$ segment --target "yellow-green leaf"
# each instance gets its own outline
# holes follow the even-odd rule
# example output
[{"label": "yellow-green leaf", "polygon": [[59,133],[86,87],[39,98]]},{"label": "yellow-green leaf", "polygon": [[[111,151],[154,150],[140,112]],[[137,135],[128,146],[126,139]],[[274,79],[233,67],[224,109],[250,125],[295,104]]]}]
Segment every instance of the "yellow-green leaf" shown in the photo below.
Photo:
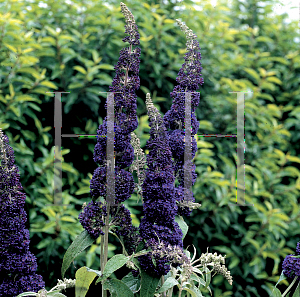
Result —
[{"label": "yellow-green leaf", "polygon": [[41,42],[47,42],[53,45],[56,45],[56,41],[53,37],[49,36],[42,38]]},{"label": "yellow-green leaf", "polygon": [[39,131],[42,129],[42,125],[40,121],[36,118],[34,119],[35,123],[35,124]]},{"label": "yellow-green leaf", "polygon": [[84,266],[77,270],[75,276],[76,280],[75,289],[75,293],[76,297],[85,297],[87,293],[91,283],[92,283],[94,279],[97,275],[95,272],[86,270],[88,268]]},{"label": "yellow-green leaf", "polygon": [[267,76],[272,76],[277,74],[277,71],[271,71],[267,73]]},{"label": "yellow-green leaf", "polygon": [[257,42],[264,42],[269,43],[267,42],[273,43],[274,41],[270,38],[266,36],[260,36],[255,39]]},{"label": "yellow-green leaf", "polygon": [[175,21],[171,19],[166,19],[162,22],[165,23],[175,23]]},{"label": "yellow-green leaf", "polygon": [[271,77],[267,77],[266,81],[267,79],[267,81],[275,83],[281,85],[282,83],[282,81],[276,77],[272,76]]},{"label": "yellow-green leaf", "polygon": [[77,171],[70,165],[64,162],[62,164],[62,169],[63,171],[67,171],[73,173],[77,175]]},{"label": "yellow-green leaf", "polygon": [[51,35],[56,36],[60,33],[55,31],[55,30],[48,26],[45,26],[46,29]]},{"label": "yellow-green leaf", "polygon": [[271,57],[271,60],[276,61],[283,64],[288,65],[289,65],[289,61],[288,61],[282,57]]},{"label": "yellow-green leaf", "polygon": [[159,22],[161,20],[161,16],[154,12],[152,12],[152,14]]},{"label": "yellow-green leaf", "polygon": [[11,98],[13,98],[15,94],[13,86],[10,82],[9,84],[9,88],[11,96]]},{"label": "yellow-green leaf", "polygon": [[17,53],[17,49],[13,46],[6,43],[3,43],[4,45],[5,46],[12,51],[16,53]]},{"label": "yellow-green leaf", "polygon": [[87,73],[85,69],[83,67],[79,66],[74,66],[73,69],[74,69],[82,73],[82,74],[86,74]]},{"label": "yellow-green leaf", "polygon": [[287,155],[286,157],[288,161],[293,162],[300,163],[300,158],[299,157]]},{"label": "yellow-green leaf", "polygon": [[150,41],[153,37],[153,35],[151,35],[147,37],[143,37],[139,38],[142,40],[140,41],[146,42]]},{"label": "yellow-green leaf", "polygon": [[62,216],[60,220],[63,221],[75,223],[77,222],[76,219],[72,218],[74,217],[68,216],[63,216],[63,218]]},{"label": "yellow-green leaf", "polygon": [[249,68],[245,68],[244,71],[246,72],[256,80],[256,82],[259,82],[260,78],[260,77],[257,72],[253,69]]},{"label": "yellow-green leaf", "polygon": [[39,100],[28,95],[18,95],[17,97],[16,95],[16,100],[17,102],[32,101],[37,101]]},{"label": "yellow-green leaf", "polygon": [[100,68],[98,69],[114,70],[114,66],[113,66],[109,64],[102,64],[96,67]]},{"label": "yellow-green leaf", "polygon": [[58,88],[55,84],[51,82],[46,80],[46,81],[39,82],[41,83],[39,84],[50,88],[57,89]]}]

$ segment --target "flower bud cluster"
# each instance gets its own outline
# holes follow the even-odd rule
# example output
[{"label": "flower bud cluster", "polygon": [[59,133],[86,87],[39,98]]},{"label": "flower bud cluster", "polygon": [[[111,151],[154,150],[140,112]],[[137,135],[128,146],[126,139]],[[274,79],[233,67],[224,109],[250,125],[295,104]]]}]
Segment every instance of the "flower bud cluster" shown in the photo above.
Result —
[{"label": "flower bud cluster", "polygon": [[189,216],[192,210],[195,206],[199,207],[199,205],[194,205],[195,199],[192,192],[188,189],[184,189],[184,172],[192,173],[190,183],[194,186],[197,176],[195,172],[195,165],[188,161],[185,163],[184,159],[185,151],[185,101],[188,94],[185,92],[191,92],[191,132],[192,158],[194,158],[197,150],[197,143],[194,137],[199,128],[199,123],[196,118],[195,111],[199,103],[200,95],[197,91],[199,84],[203,85],[203,79],[201,76],[201,56],[199,42],[196,40],[197,36],[185,25],[181,21],[177,20],[177,22],[180,26],[181,30],[185,32],[188,40],[186,45],[188,51],[185,55],[185,62],[180,70],[176,79],[179,85],[175,86],[173,90],[170,94],[173,99],[173,103],[170,110],[165,114],[163,119],[166,128],[171,130],[167,132],[170,138],[170,146],[172,151],[172,155],[174,159],[174,165],[175,174],[179,182],[179,186],[175,188],[175,193],[178,206],[178,214]]},{"label": "flower bud cluster", "polygon": [[202,266],[213,265],[213,272],[223,275],[228,281],[231,286],[232,284],[232,276],[230,275],[230,271],[227,271],[227,269],[224,264],[225,264],[225,260],[226,254],[225,256],[219,255],[216,254],[218,253],[211,254],[213,253],[206,253],[201,255],[201,256],[197,262],[200,261],[200,265]]},{"label": "flower bud cluster", "polygon": [[2,129],[0,129],[0,296],[13,297],[21,293],[28,291],[37,292],[45,286],[42,276],[35,273],[37,269],[36,257],[29,250],[30,237],[28,229],[25,229],[25,224],[27,220],[27,215],[24,208],[26,196],[23,192],[23,187],[19,180],[20,176],[18,167],[15,164],[14,152],[12,148],[9,144],[9,140],[7,136],[3,134]]},{"label": "flower bud cluster", "polygon": [[140,145],[140,139],[136,136],[134,132],[132,132],[131,135],[131,145],[132,145],[134,149],[134,153],[136,157],[129,169],[131,173],[135,170],[137,171],[138,183],[135,187],[136,192],[142,196],[142,192],[141,185],[145,178],[144,166],[146,165],[146,159],[145,154],[141,148]]},{"label": "flower bud cluster", "polygon": [[[145,145],[149,150],[147,157],[147,165],[146,176],[142,186],[144,198],[144,216],[141,221],[139,228],[141,237],[145,242],[146,247],[156,251],[158,241],[166,245],[177,246],[183,248],[182,237],[182,232],[177,222],[175,222],[175,216],[177,212],[177,207],[174,192],[174,170],[172,166],[172,156],[169,144],[169,139],[161,116],[158,110],[154,106],[151,100],[149,92],[146,96],[146,106],[148,111],[150,130],[150,137]],[[141,267],[150,274],[157,276],[161,276],[167,274],[170,269],[170,258],[166,256],[161,257],[156,253],[153,254],[149,253],[138,257]]]},{"label": "flower bud cluster", "polygon": [[58,284],[56,285],[56,289],[59,290],[66,290],[64,289],[75,287],[76,281],[76,279],[68,279],[64,278],[64,280],[62,280],[58,279]]}]

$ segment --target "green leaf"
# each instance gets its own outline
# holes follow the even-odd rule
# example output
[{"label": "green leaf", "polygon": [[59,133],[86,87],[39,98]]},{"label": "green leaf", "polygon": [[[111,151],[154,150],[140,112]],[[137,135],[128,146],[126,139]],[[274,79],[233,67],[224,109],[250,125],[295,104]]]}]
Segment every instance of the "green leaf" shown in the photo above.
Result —
[{"label": "green leaf", "polygon": [[42,125],[40,121],[36,118],[34,120],[35,122],[35,126],[38,128],[39,132],[42,128]]},{"label": "green leaf", "polygon": [[59,32],[56,32],[55,30],[48,26],[45,26],[45,28],[51,35],[55,36],[59,35]]},{"label": "green leaf", "polygon": [[128,286],[121,281],[117,279],[108,279],[110,280],[106,280],[103,285],[104,289],[108,290],[112,293],[116,293],[116,296],[121,297],[134,297],[134,295],[133,293]]},{"label": "green leaf", "polygon": [[28,95],[20,95],[16,96],[15,100],[18,102],[31,101],[39,101],[39,100]]},{"label": "green leaf", "polygon": [[275,288],[274,288],[272,292],[272,295],[270,296],[275,297],[281,297],[282,295],[279,289]]},{"label": "green leaf", "polygon": [[91,271],[87,271],[87,267],[84,266],[77,270],[75,276],[76,280],[75,287],[75,296],[78,297],[84,297],[88,291],[90,285],[93,281],[97,274],[96,273]]},{"label": "green leaf", "polygon": [[95,239],[90,236],[86,230],[85,229],[82,233],[77,236],[66,252],[64,256],[61,270],[62,278],[63,280],[66,271],[74,259],[95,241]]},{"label": "green leaf", "polygon": [[204,271],[206,272],[205,283],[205,288],[209,288],[208,287],[211,281],[211,273],[207,267],[205,267]]},{"label": "green leaf", "polygon": [[16,296],[16,297],[31,296],[36,296],[39,294],[35,292],[24,292],[26,293],[22,293]]},{"label": "green leaf", "polygon": [[299,297],[300,295],[300,283],[298,283],[298,285],[292,297]]},{"label": "green leaf", "polygon": [[135,293],[139,290],[140,284],[140,279],[139,277],[135,277],[131,274],[133,273],[131,272],[122,278],[122,282],[126,284],[131,290],[134,294]]},{"label": "green leaf", "polygon": [[97,67],[100,69],[110,70],[114,70],[114,66],[113,66],[109,64],[101,64]]},{"label": "green leaf", "polygon": [[53,292],[47,293],[47,297],[49,296],[52,297],[67,297],[67,296],[59,292],[51,291]]},{"label": "green leaf", "polygon": [[45,80],[45,81],[40,82],[40,86],[41,85],[51,88],[56,89],[59,88],[53,83],[49,81]]},{"label": "green leaf", "polygon": [[185,290],[189,293],[190,293],[192,297],[196,297],[200,296],[198,295],[194,292],[195,291],[189,288],[186,287],[182,289]]},{"label": "green leaf", "polygon": [[[83,87],[84,85],[84,83],[82,82],[75,82],[70,84],[69,84],[68,88],[70,89],[74,89]],[[76,97],[74,101],[77,99]]]},{"label": "green leaf", "polygon": [[104,269],[103,276],[102,276],[97,279],[96,284],[99,282],[104,280],[108,278],[112,273],[120,268],[126,264],[130,258],[131,257],[126,257],[126,256],[122,254],[118,254],[109,259],[109,260],[106,264]]},{"label": "green leaf", "polygon": [[159,282],[160,278],[154,277],[150,275],[146,272],[143,269],[141,272],[141,286],[140,295],[144,297],[153,297]]},{"label": "green leaf", "polygon": [[144,241],[141,241],[138,245],[136,249],[135,253],[137,253],[143,250],[145,246]]},{"label": "green leaf", "polygon": [[281,85],[282,83],[282,81],[276,77],[272,76],[273,77],[267,77],[267,81],[275,83]]},{"label": "green leaf", "polygon": [[233,259],[228,268],[230,270],[235,267],[240,263],[240,260],[235,256],[234,255]]},{"label": "green leaf", "polygon": [[170,277],[164,282],[163,286],[155,293],[160,293],[164,292],[178,284],[178,282],[174,277]]},{"label": "green leaf", "polygon": [[20,109],[14,106],[9,106],[9,109],[14,112],[14,114],[18,117],[20,117]]},{"label": "green leaf", "polygon": [[188,231],[188,226],[184,220],[181,216],[175,216],[175,220],[178,224],[183,233],[183,236],[182,238],[183,240],[186,235]]},{"label": "green leaf", "polygon": [[90,192],[90,188],[89,186],[86,186],[82,187],[74,193],[76,194],[74,195],[79,195],[86,194]]},{"label": "green leaf", "polygon": [[65,171],[70,172],[76,175],[78,175],[78,172],[70,165],[64,162],[62,162],[62,170]]},{"label": "green leaf", "polygon": [[13,46],[6,43],[3,43],[5,47],[6,47],[16,53],[17,53],[17,49]]},{"label": "green leaf", "polygon": [[74,69],[82,73],[82,74],[86,74],[87,73],[85,69],[81,66],[74,66],[73,69]]},{"label": "green leaf", "polygon": [[245,68],[244,71],[246,72],[255,79],[257,83],[259,82],[260,78],[260,77],[256,71],[250,68]]},{"label": "green leaf", "polygon": [[288,161],[293,162],[300,163],[300,158],[299,157],[287,155],[286,157]]},{"label": "green leaf", "polygon": [[75,223],[77,222],[76,219],[70,216],[64,216],[59,219],[62,221],[63,221]]},{"label": "green leaf", "polygon": [[102,59],[103,58],[99,57],[98,52],[96,50],[92,50],[92,54],[93,60],[95,63],[99,63]]}]

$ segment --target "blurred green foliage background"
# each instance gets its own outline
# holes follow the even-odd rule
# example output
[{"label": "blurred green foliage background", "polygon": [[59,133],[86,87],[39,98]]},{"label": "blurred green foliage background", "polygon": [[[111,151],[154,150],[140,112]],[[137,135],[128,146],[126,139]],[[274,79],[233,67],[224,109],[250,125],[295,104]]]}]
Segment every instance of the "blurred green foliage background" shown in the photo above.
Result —
[{"label": "blurred green foliage background", "polygon": [[[296,244],[300,239],[299,233],[300,215],[298,202],[300,186],[299,156],[300,148],[300,76],[299,35],[296,21],[287,24],[287,15],[269,15],[278,1],[220,1],[213,7],[208,0],[194,1],[145,1],[129,0],[124,2],[133,14],[139,29],[141,54],[140,73],[141,86],[137,93],[139,126],[135,132],[140,137],[142,149],[150,136],[145,101],[146,92],[150,92],[155,105],[164,115],[172,103],[170,93],[175,85],[177,74],[184,61],[186,39],[174,19],[180,19],[197,35],[201,48],[204,85],[199,89],[201,96],[196,115],[201,124],[198,134],[236,134],[236,94],[228,92],[238,91],[253,92],[245,95],[245,200],[255,206],[229,206],[236,201],[236,138],[197,137],[198,150],[194,160],[198,177],[193,189],[197,202],[203,205],[186,220],[190,227],[184,245],[195,244],[199,257],[209,246],[209,252],[226,254],[226,264],[233,277],[233,287],[221,276],[214,276],[211,286],[214,296],[266,296],[281,274],[281,264],[285,256],[295,252]],[[9,138],[14,151],[21,176],[20,180],[27,195],[26,208],[31,239],[30,249],[38,258],[38,273],[43,275],[47,289],[52,288],[60,277],[60,264],[67,248],[83,229],[78,219],[82,204],[90,201],[89,182],[97,166],[92,159],[96,138],[62,138],[63,203],[70,206],[53,205],[54,117],[54,95],[46,92],[63,91],[71,93],[62,95],[62,134],[95,134],[98,126],[106,115],[104,106],[107,92],[114,76],[114,66],[118,61],[120,49],[129,44],[123,42],[125,21],[118,1],[70,1],[32,1],[13,0],[0,2],[0,126]],[[73,278],[77,269],[84,265],[94,269],[99,269],[99,241],[77,258],[66,274],[66,278]],[[137,227],[143,212],[135,193],[126,203],[133,214],[133,222]],[[111,237],[109,257],[121,251],[118,241]],[[289,282],[284,281],[277,286],[283,292]],[[193,3],[199,5],[202,9],[194,9]]]}]

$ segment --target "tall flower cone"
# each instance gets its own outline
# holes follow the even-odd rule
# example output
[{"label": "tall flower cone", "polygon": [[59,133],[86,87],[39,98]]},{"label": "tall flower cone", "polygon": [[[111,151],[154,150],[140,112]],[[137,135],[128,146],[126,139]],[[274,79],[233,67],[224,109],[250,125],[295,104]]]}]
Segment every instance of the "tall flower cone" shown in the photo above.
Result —
[{"label": "tall flower cone", "polygon": [[[126,220],[127,231],[130,231],[125,233],[124,226],[118,231],[118,234],[125,237],[136,238],[135,234],[136,229],[131,226],[132,221],[129,210],[126,209],[124,205],[119,205],[131,196],[135,188],[134,178],[131,172],[126,171],[134,161],[134,149],[131,143],[131,133],[138,127],[138,121],[136,112],[137,106],[137,96],[135,92],[140,86],[139,72],[140,56],[141,49],[137,47],[133,50],[133,46],[140,44],[138,29],[133,16],[125,4],[121,2],[121,11],[126,19],[125,32],[130,35],[122,39],[123,42],[129,42],[129,47],[123,48],[120,52],[120,56],[118,62],[115,66],[116,74],[108,91],[114,93],[114,154],[115,194],[114,199],[115,205],[110,206],[109,214],[116,225],[122,225]],[[99,167],[94,171],[93,176],[90,182],[90,191],[92,200],[79,215],[79,219],[82,225],[89,234],[95,238],[104,234],[103,229],[105,222],[104,217],[107,217],[107,205],[98,200],[99,197],[103,197],[107,200],[108,189],[107,180],[107,167],[108,125],[108,118],[107,115],[97,130],[97,143],[94,149],[93,160]],[[124,241],[128,243],[128,252],[133,252],[135,245],[124,237]],[[105,108],[108,112],[108,102],[106,102]]]},{"label": "tall flower cone", "polygon": [[37,265],[36,258],[29,250],[29,245],[30,241],[29,230],[24,228],[27,220],[27,215],[24,208],[26,196],[23,192],[23,188],[19,180],[20,176],[18,167],[14,163],[15,161],[13,148],[9,145],[8,136],[4,135],[0,127],[0,297],[14,297],[21,293],[30,291],[37,292],[46,286],[41,275],[36,274]]},{"label": "tall flower cone", "polygon": [[200,207],[195,202],[194,204],[195,199],[192,195],[194,193],[189,193],[190,195],[184,195],[184,166],[189,166],[189,171],[192,175],[191,182],[193,186],[198,175],[195,172],[195,164],[184,164],[185,144],[185,108],[186,92],[193,92],[191,95],[191,121],[192,131],[191,129],[192,158],[194,158],[197,150],[197,143],[194,137],[199,128],[199,123],[196,118],[195,112],[200,100],[200,94],[197,92],[198,86],[204,83],[201,72],[202,68],[200,63],[201,57],[199,43],[196,39],[197,37],[185,24],[178,20],[176,20],[182,31],[184,31],[188,40],[186,44],[187,52],[185,55],[185,62],[180,70],[176,79],[179,85],[175,86],[173,90],[170,94],[173,99],[173,103],[170,110],[166,112],[163,119],[165,126],[171,130],[167,132],[170,137],[170,146],[172,151],[172,155],[174,159],[174,164],[175,176],[178,178],[179,186],[175,188],[176,198],[179,205],[178,210],[178,215],[185,215],[189,216],[193,208]]},{"label": "tall flower cone", "polygon": [[144,201],[144,216],[141,221],[139,229],[141,237],[144,241],[146,247],[152,249],[152,254],[151,252],[138,258],[141,266],[148,273],[158,277],[165,275],[169,272],[171,259],[166,255],[161,258],[159,254],[154,252],[158,245],[162,243],[162,249],[166,249],[166,247],[175,246],[179,248],[183,248],[182,237],[182,232],[177,222],[175,222],[175,216],[177,212],[177,207],[174,192],[175,189],[174,184],[175,179],[172,164],[172,155],[169,143],[169,138],[161,116],[152,103],[149,92],[147,93],[146,102],[150,123],[150,137],[146,145],[150,152],[147,156],[147,164],[146,177],[142,185]]}]

